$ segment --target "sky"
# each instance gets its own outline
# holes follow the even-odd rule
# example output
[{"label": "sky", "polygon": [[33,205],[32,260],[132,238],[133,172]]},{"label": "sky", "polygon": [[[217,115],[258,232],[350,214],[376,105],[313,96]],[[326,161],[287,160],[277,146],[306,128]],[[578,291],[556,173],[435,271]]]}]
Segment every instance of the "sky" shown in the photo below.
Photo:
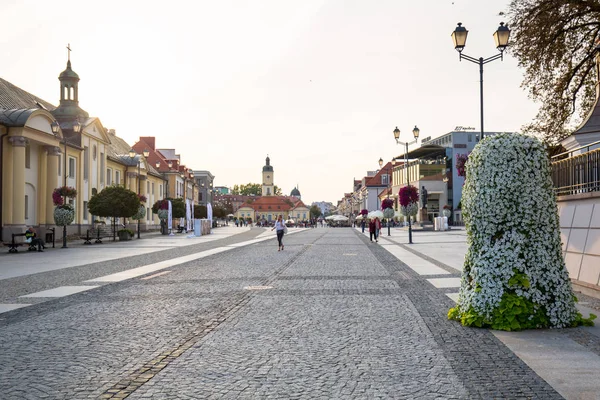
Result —
[{"label": "sky", "polygon": [[[394,140],[393,131],[396,126],[401,130],[400,141],[411,141],[413,126],[419,126],[421,137],[437,137],[463,125],[479,129],[479,66],[459,59],[450,36],[459,21],[470,31],[464,53],[477,58],[496,55],[492,36],[508,7],[509,0],[295,0],[199,0],[193,1],[117,0],[0,0],[2,21],[0,77],[57,106],[60,98],[58,74],[65,69],[69,42],[73,70],[79,74],[79,105],[131,145],[141,136],[155,136],[157,148],[175,148],[183,164],[195,170],[209,170],[215,177],[215,185],[232,187],[236,184],[259,183],[267,154],[274,169],[275,184],[287,195],[297,184],[304,202],[329,201],[335,203],[353,189],[353,181],[377,169],[380,156],[387,162],[404,151]],[[484,107],[486,131],[517,131],[534,117],[538,109],[521,86],[523,72],[509,53],[504,58],[484,66]]]}]

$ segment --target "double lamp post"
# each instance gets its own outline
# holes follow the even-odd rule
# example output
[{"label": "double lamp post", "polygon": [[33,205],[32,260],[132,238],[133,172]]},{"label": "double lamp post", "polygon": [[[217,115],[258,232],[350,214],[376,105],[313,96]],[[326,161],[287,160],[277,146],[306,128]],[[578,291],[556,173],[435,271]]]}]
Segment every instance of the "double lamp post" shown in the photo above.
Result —
[{"label": "double lamp post", "polygon": [[[141,187],[141,173],[140,169],[141,163],[141,159],[134,149],[129,150],[129,156],[133,161],[137,155],[138,156],[137,161],[137,166],[138,170],[137,177],[138,184],[138,188],[137,192],[139,198],[140,195]],[[141,219],[140,217],[137,221],[137,238],[140,239],[140,223]],[[145,149],[144,148],[143,154],[144,158],[146,158],[150,155],[149,150]]]},{"label": "double lamp post", "polygon": [[[82,125],[76,118],[70,127],[64,126],[62,127],[63,131],[63,139],[62,143],[64,144],[63,163],[63,173],[64,181],[63,186],[67,188],[67,137],[65,133],[69,128],[76,134],[80,133]],[[58,121],[53,121],[51,125],[52,134],[57,135],[61,127]],[[66,223],[63,227],[63,243],[62,248],[67,248],[67,230]],[[66,206],[67,202],[66,194],[63,198],[63,202]]]},{"label": "double lamp post", "polygon": [[[390,172],[390,168],[388,168],[386,172],[387,172],[387,197],[389,200],[390,194],[390,188],[392,179],[391,178],[392,174]],[[388,236],[391,236],[390,231],[390,218],[388,218],[387,221],[388,232]],[[383,167],[384,160],[381,157],[378,162],[380,169]],[[395,159],[392,159],[391,163],[392,165],[391,167],[392,171],[395,164]]]},{"label": "double lamp post", "polygon": [[462,23],[458,23],[458,25],[451,36],[454,43],[454,47],[459,53],[459,60],[466,60],[479,65],[480,79],[480,116],[481,130],[480,139],[483,139],[484,135],[484,124],[483,101],[483,65],[498,59],[503,59],[503,53],[508,45],[510,33],[508,26],[501,22],[499,27],[493,35],[496,46],[500,53],[485,59],[483,57],[475,58],[462,53],[465,46],[468,32],[465,27],[462,26]]},{"label": "double lamp post", "polygon": [[[405,145],[404,162],[405,178],[405,182],[408,187],[409,183],[408,158],[408,153],[409,145],[417,143],[420,132],[419,128],[415,124],[415,126],[412,132],[415,140],[408,142],[401,142],[399,139],[400,135],[400,131],[397,126],[393,132],[397,144]],[[412,244],[412,230],[411,219],[408,215],[409,239],[409,244]]]}]

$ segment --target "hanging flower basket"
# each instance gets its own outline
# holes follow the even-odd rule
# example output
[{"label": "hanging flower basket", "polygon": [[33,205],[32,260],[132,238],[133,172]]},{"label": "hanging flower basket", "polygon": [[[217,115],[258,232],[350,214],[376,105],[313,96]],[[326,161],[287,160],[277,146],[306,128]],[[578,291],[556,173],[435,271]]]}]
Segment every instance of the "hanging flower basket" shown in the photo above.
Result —
[{"label": "hanging flower basket", "polygon": [[446,205],[443,208],[442,213],[444,217],[450,218],[450,217],[452,214],[452,210],[450,206]]},{"label": "hanging flower basket", "polygon": [[141,204],[137,212],[130,218],[134,220],[139,220],[143,219],[146,215],[146,208],[142,205]]},{"label": "hanging flower basket", "polygon": [[395,213],[395,210],[392,208],[385,208],[383,211],[384,218],[388,219],[388,220],[394,217]]},{"label": "hanging flower basket", "polygon": [[72,206],[68,205],[64,205],[60,206],[57,206],[54,211],[54,218],[56,226],[63,226],[70,225],[74,221],[75,215],[75,211]]},{"label": "hanging flower basket", "polygon": [[71,198],[76,198],[77,192],[75,188],[67,186],[63,186],[61,187],[55,188],[52,194],[53,204],[56,206],[62,206],[64,203],[64,197]]},{"label": "hanging flower basket", "polygon": [[168,219],[168,211],[169,210],[159,209],[157,214],[158,214],[159,219],[164,220]]},{"label": "hanging flower basket", "polygon": [[381,205],[381,209],[382,211],[389,208],[393,208],[394,204],[394,200],[389,198],[385,198],[387,199],[382,200]]},{"label": "hanging flower basket", "polygon": [[405,216],[416,216],[418,211],[418,204],[417,202],[413,202],[406,206],[406,207],[401,205],[400,208],[400,213]]}]

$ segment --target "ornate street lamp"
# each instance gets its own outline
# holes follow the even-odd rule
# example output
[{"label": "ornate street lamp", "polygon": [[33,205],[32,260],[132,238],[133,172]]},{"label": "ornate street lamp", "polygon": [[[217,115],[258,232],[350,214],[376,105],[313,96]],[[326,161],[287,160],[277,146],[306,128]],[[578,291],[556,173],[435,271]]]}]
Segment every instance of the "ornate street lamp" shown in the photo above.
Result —
[{"label": "ornate street lamp", "polygon": [[[404,163],[404,167],[406,180],[406,186],[410,185],[409,184],[408,163],[408,153],[409,145],[412,144],[417,143],[420,132],[419,128],[415,125],[412,131],[414,140],[410,142],[403,142],[399,141],[400,131],[397,126],[393,132],[397,144],[401,144],[405,145]],[[408,215],[409,237],[409,244],[412,244],[412,232],[411,219]]]},{"label": "ornate street lamp", "polygon": [[[63,162],[63,178],[63,186],[67,187],[67,138],[65,132],[69,127],[65,126],[61,129],[63,129],[63,143],[64,147]],[[78,119],[74,119],[76,120],[70,126],[71,130],[75,133],[80,133],[82,126]],[[61,128],[60,123],[56,120],[51,123],[51,130],[54,135],[58,134]],[[67,248],[67,230],[66,225],[63,225],[63,244],[62,248]],[[64,204],[66,204],[67,199],[64,195],[63,200]]]},{"label": "ornate street lamp", "polygon": [[[129,150],[129,156],[133,161],[137,155],[138,156],[137,163],[138,171],[137,176],[138,186],[137,184],[138,188],[137,193],[139,198],[141,190],[141,173],[140,169],[141,163],[141,159],[134,149]],[[140,223],[141,219],[137,219],[137,238],[140,239]],[[146,159],[149,155],[149,150],[145,149],[144,148],[143,155]]]},{"label": "ornate street lamp", "polygon": [[481,130],[480,139],[484,139],[484,124],[483,101],[483,65],[490,62],[498,59],[503,60],[503,53],[508,45],[510,34],[508,26],[501,22],[499,27],[493,35],[496,46],[500,53],[485,59],[483,57],[475,58],[462,53],[466,43],[468,32],[464,26],[459,22],[456,28],[451,35],[454,44],[454,48],[459,52],[459,60],[465,59],[466,60],[479,65],[480,79],[480,112]]}]

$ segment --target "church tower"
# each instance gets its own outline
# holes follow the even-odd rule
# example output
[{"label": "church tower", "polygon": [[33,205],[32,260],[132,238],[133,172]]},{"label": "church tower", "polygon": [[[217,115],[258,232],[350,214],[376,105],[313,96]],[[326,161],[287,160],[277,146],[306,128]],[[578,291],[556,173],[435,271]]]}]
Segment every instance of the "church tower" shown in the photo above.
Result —
[{"label": "church tower", "polygon": [[263,168],[262,175],[262,196],[274,196],[274,173],[273,168],[270,164],[270,159],[267,155],[266,164]]},{"label": "church tower", "polygon": [[72,70],[70,58],[70,46],[67,46],[68,52],[68,60],[66,69],[59,74],[60,88],[60,101],[59,106],[51,112],[61,124],[68,121],[72,123],[75,119],[79,119],[82,124],[85,119],[89,118],[89,114],[84,110],[79,107],[78,94],[78,83],[80,79],[77,73]]}]

